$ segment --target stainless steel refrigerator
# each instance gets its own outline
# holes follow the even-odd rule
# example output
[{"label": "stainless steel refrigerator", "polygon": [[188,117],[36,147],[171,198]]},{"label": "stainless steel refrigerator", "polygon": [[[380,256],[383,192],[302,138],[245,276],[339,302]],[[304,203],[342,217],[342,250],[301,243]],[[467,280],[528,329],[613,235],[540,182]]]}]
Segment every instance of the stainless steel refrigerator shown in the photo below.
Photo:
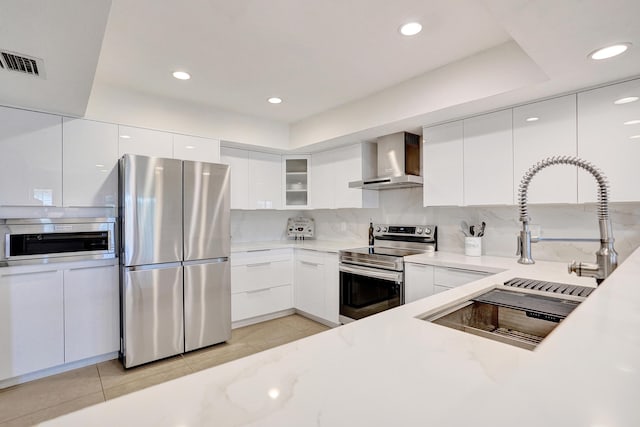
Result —
[{"label": "stainless steel refrigerator", "polygon": [[230,249],[230,173],[227,165],[130,155],[125,155],[120,159],[121,279],[121,356],[123,365],[127,368],[228,340],[231,334]]}]

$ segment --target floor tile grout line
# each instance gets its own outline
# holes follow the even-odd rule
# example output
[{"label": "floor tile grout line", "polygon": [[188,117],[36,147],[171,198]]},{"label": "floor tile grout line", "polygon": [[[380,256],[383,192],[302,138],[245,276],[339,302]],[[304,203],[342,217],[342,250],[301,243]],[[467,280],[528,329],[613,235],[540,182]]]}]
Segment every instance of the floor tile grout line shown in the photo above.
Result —
[{"label": "floor tile grout line", "polygon": [[104,384],[102,379],[102,375],[98,366],[98,364],[95,365],[98,372],[98,374],[100,381],[103,397],[103,401],[106,402],[106,396]]}]

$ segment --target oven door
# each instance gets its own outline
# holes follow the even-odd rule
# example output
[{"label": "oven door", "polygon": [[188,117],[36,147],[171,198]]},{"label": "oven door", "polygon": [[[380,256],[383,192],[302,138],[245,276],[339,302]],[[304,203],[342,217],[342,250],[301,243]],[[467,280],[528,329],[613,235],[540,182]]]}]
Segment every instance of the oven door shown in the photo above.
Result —
[{"label": "oven door", "polygon": [[404,303],[404,295],[403,272],[364,267],[347,264],[340,264],[340,320],[344,323],[366,317],[400,305]]}]

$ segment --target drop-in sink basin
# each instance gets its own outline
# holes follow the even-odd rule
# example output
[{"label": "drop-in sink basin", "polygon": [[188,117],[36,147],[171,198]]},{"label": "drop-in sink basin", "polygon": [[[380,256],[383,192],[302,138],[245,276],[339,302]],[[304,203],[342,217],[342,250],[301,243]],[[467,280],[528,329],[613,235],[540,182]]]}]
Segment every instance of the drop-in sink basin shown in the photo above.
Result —
[{"label": "drop-in sink basin", "polygon": [[423,320],[526,349],[532,350],[565,318],[580,304],[584,297],[570,296],[546,292],[533,292],[508,288],[506,281],[505,286],[501,286],[469,300],[457,305],[423,317]]}]

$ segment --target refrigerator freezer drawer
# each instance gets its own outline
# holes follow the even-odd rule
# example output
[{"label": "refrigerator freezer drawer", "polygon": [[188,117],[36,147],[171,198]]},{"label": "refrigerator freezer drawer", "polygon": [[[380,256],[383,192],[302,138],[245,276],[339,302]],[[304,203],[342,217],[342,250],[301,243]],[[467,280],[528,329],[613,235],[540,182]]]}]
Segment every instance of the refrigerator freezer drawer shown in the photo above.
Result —
[{"label": "refrigerator freezer drawer", "polygon": [[123,363],[126,368],[135,366],[174,355],[184,353],[183,289],[182,267],[178,263],[138,268],[125,268],[123,272],[122,298],[123,310]]},{"label": "refrigerator freezer drawer", "polygon": [[185,351],[189,351],[226,341],[231,338],[231,302],[230,279],[230,263],[228,259],[204,263],[202,261],[191,264],[185,263],[184,270],[185,337]]}]

